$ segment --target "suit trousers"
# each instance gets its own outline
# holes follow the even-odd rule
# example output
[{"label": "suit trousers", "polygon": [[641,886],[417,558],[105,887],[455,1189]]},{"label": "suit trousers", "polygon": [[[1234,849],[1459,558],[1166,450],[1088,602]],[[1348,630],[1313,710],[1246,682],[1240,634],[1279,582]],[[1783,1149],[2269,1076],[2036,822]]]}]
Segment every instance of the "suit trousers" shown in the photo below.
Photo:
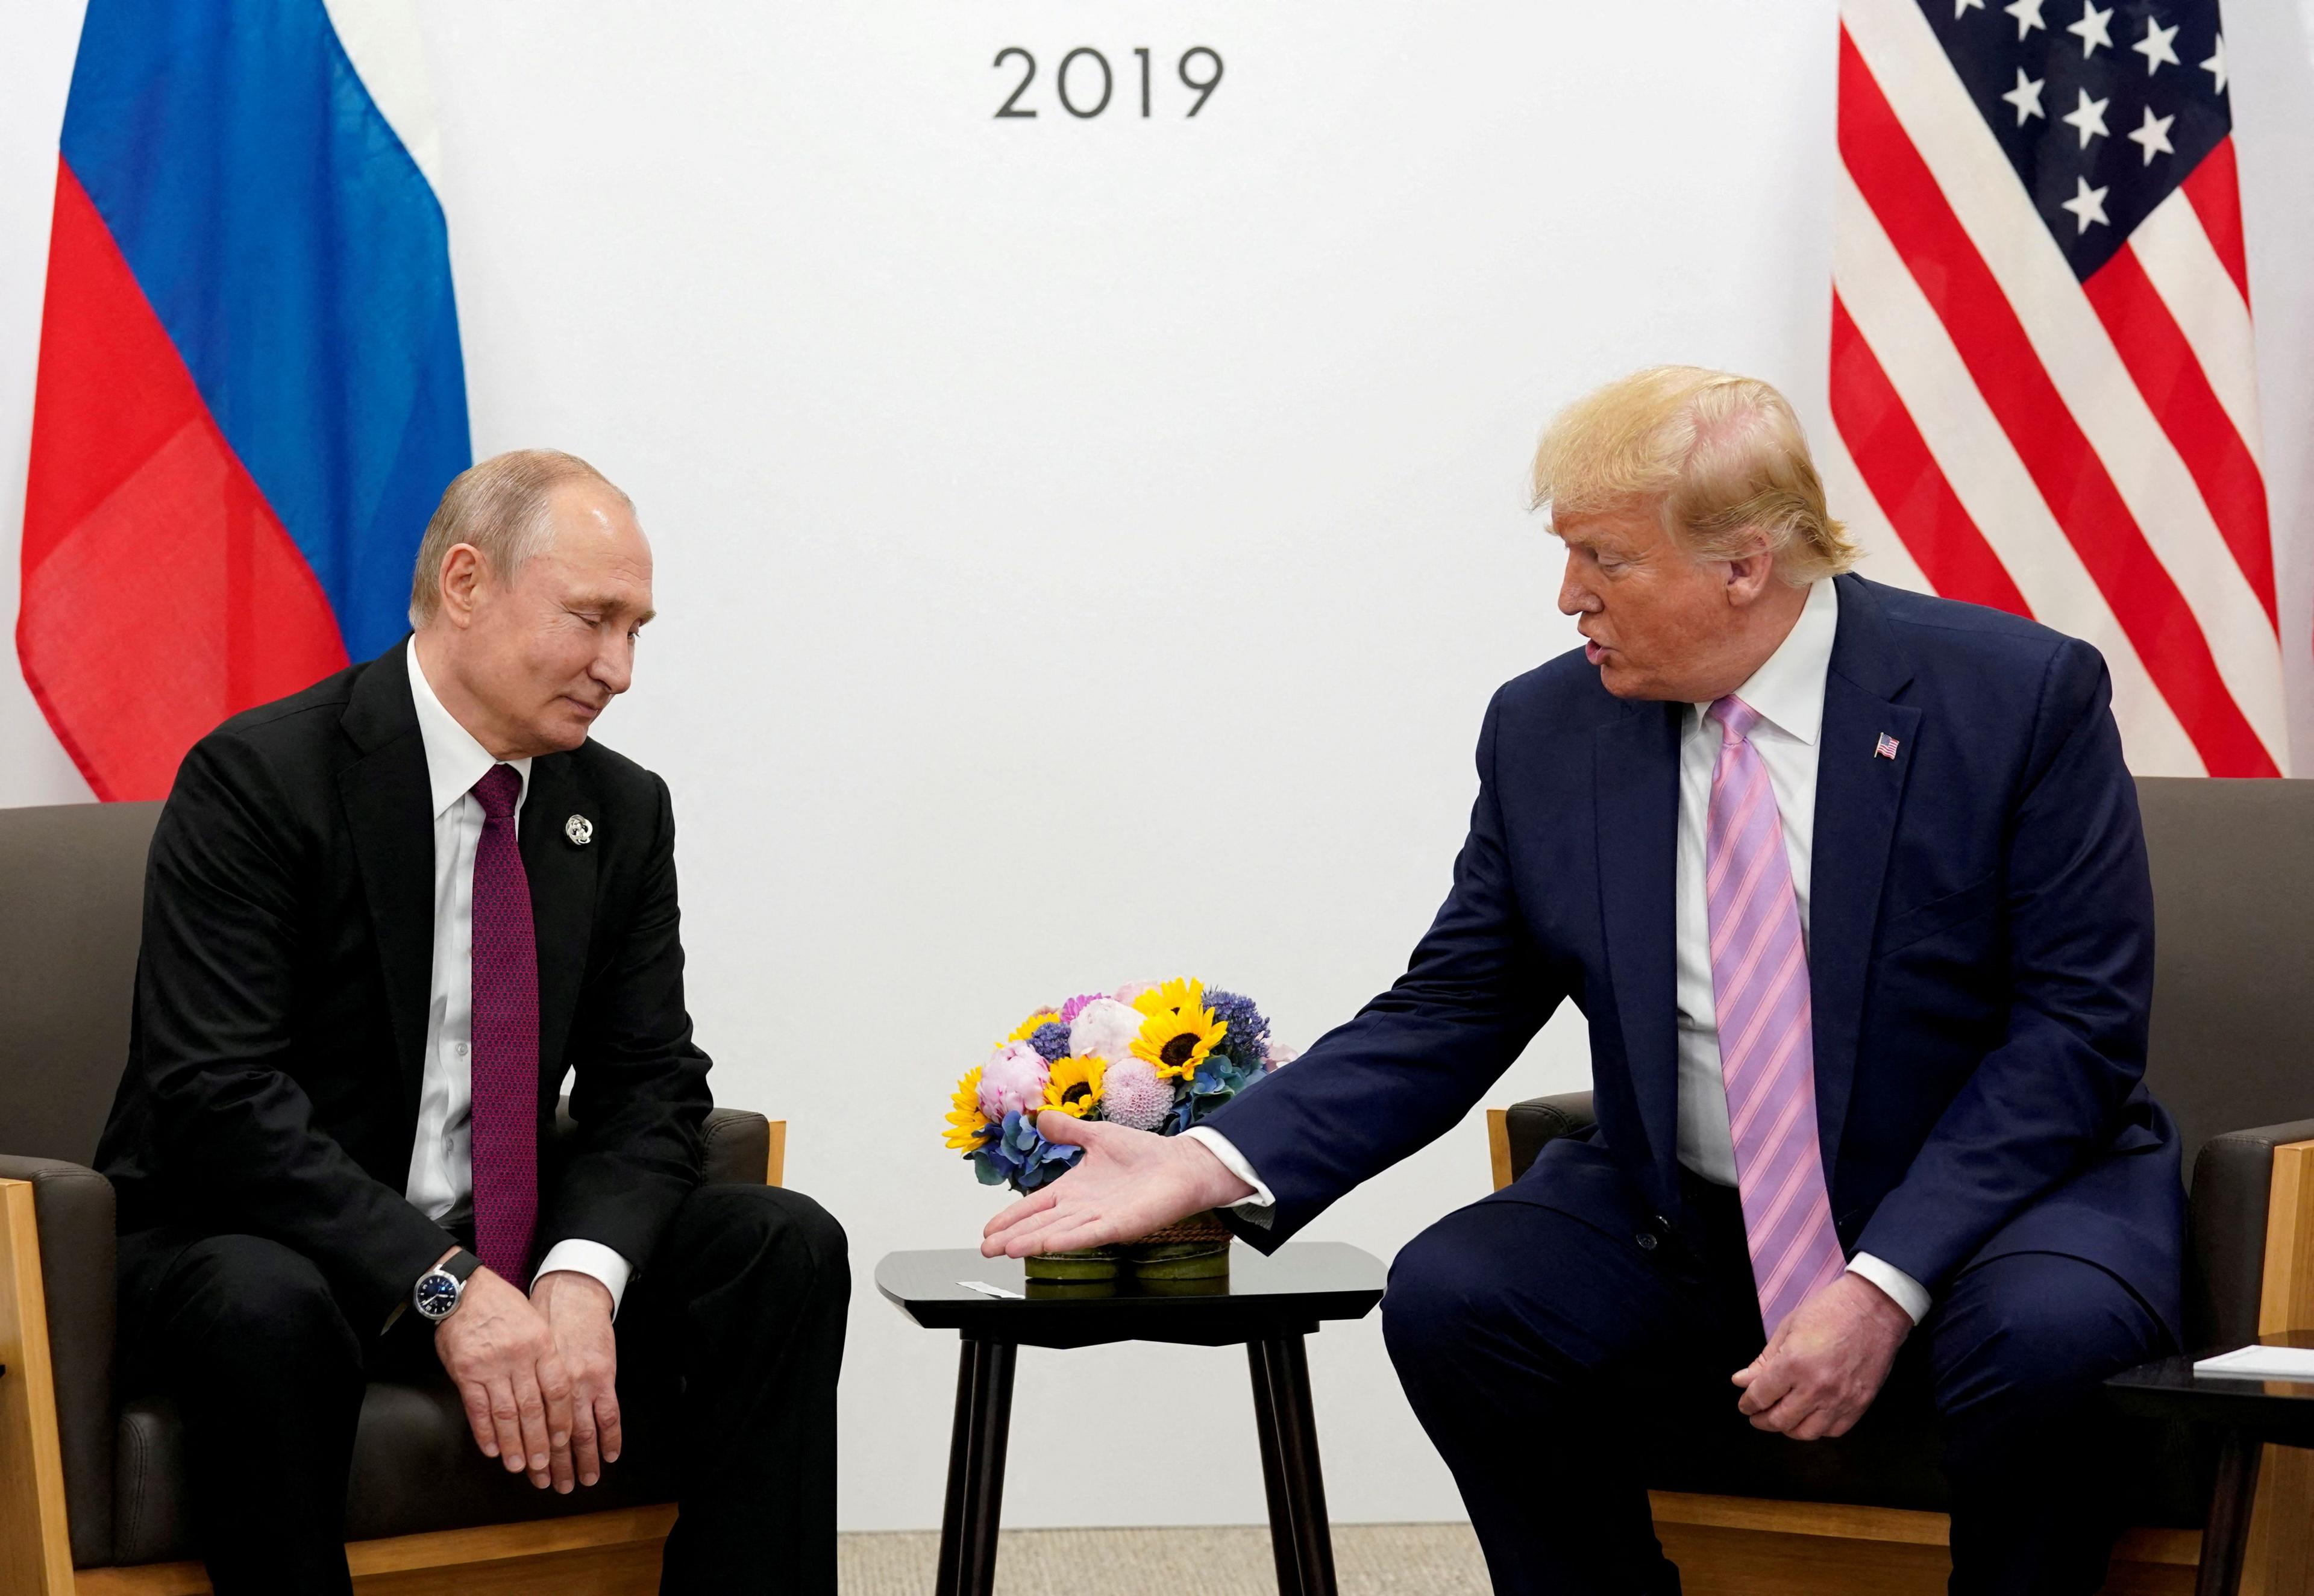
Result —
[{"label": "suit trousers", "polygon": [[[782,1188],[711,1185],[687,1195],[624,1295],[615,1327],[623,1417],[663,1414],[663,1422],[630,1423],[621,1468],[649,1445],[668,1449],[666,1472],[676,1481],[680,1515],[664,1550],[662,1592],[835,1592],[835,1398],[850,1288],[845,1238],[838,1223],[808,1197]],[[121,1239],[122,1335],[129,1390],[173,1396],[184,1424],[194,1531],[217,1596],[350,1592],[344,1547],[347,1489],[365,1385],[373,1379],[447,1383],[425,1323],[406,1313],[391,1332],[349,1323],[316,1263],[279,1243],[255,1236],[144,1232]]]},{"label": "suit trousers", "polygon": [[1751,1430],[1729,1378],[1762,1351],[1763,1336],[1736,1192],[1689,1177],[1687,1225],[1674,1230],[1621,1204],[1587,1200],[1598,1181],[1567,1183],[1555,1207],[1550,1170],[1539,1168],[1500,1194],[1446,1216],[1397,1255],[1382,1308],[1386,1342],[1413,1407],[1458,1481],[1499,1596],[1663,1596],[1681,1587],[1654,1534],[1646,1488],[1743,1476],[1743,1459],[1763,1447],[1812,1447],[1834,1493],[1842,1453],[1860,1455],[1934,1415],[1951,1509],[1955,1596],[2086,1596],[2098,1589],[2121,1523],[2117,1472],[2129,1451],[2096,1398],[2101,1378],[2168,1350],[2160,1320],[2116,1277],[2090,1263],[2051,1253],[2014,1253],[1975,1263],[1946,1285],[1903,1347],[1881,1397],[1846,1439],[1804,1442]]}]

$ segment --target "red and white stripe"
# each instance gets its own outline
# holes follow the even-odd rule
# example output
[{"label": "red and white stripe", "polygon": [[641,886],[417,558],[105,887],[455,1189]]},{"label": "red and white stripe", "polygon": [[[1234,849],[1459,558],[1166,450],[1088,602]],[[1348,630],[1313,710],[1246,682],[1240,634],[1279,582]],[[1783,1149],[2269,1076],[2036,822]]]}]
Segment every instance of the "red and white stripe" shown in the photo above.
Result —
[{"label": "red and white stripe", "polygon": [[2285,770],[2286,738],[2272,548],[2262,472],[2239,200],[2229,138],[2086,284],[2077,279],[1913,0],[1842,0],[1839,73],[1839,153],[1830,396],[1838,440],[1824,462],[1834,510],[1851,523],[1882,577],[2030,615],[2099,647],[2112,668],[2117,717],[2132,768],[2142,774],[2274,775]]}]

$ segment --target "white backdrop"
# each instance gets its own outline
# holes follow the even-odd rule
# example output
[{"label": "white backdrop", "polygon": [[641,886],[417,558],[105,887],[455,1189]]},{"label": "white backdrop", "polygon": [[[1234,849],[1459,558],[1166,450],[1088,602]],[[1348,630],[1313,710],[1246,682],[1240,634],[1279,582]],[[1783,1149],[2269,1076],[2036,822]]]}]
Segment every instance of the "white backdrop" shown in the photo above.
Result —
[{"label": "white backdrop", "polygon": [[[1552,606],[1559,552],[1523,508],[1523,470],[1539,424],[1559,401],[1637,364],[1674,358],[1753,372],[1786,387],[1823,443],[1835,29],[1830,0],[1652,0],[1613,7],[1533,0],[869,0],[690,4],[424,0],[477,454],[541,443],[582,452],[632,492],[657,544],[659,621],[605,739],[665,773],[677,797],[695,1013],[720,1098],[790,1119],[790,1175],[849,1226],[858,1281],[843,1401],[843,1522],[857,1529],[936,1523],[956,1345],[906,1324],[868,1284],[884,1251],[968,1242],[994,1202],[938,1141],[946,1089],[1026,1006],[1087,986],[1186,971],[1258,995],[1285,1040],[1304,1044],[1392,978],[1443,892],[1474,786],[1469,752],[1489,691],[1573,639]],[[1241,1356],[1233,1352],[1131,1346],[1023,1356],[1007,1519],[1016,1524],[1257,1521],[1263,1510]],[[2306,683],[2314,414],[2314,1],[2234,0],[2228,12],[2291,675]],[[10,621],[56,140],[79,22],[73,0],[12,0],[0,16],[0,612]],[[1450,1480],[1411,1420],[1371,1318],[1312,1342],[1331,1505],[1346,1520],[1461,1517]],[[1312,1230],[1383,1255],[1488,1183],[1477,1114],[1439,1144],[1348,1198]],[[85,798],[7,656],[0,669],[0,805]],[[1118,70],[1117,101],[1094,120],[1059,111],[1050,72],[1074,46],[1099,46]],[[1488,1100],[1582,1085],[1585,1052],[1565,1014]],[[1196,44],[1220,52],[1226,76],[1194,121],[1174,66]],[[1012,44],[1036,54],[1035,121],[993,119],[1020,72],[990,61]],[[1139,118],[1135,46],[1152,49],[1153,116]],[[2299,692],[2298,766],[2314,754]]]}]

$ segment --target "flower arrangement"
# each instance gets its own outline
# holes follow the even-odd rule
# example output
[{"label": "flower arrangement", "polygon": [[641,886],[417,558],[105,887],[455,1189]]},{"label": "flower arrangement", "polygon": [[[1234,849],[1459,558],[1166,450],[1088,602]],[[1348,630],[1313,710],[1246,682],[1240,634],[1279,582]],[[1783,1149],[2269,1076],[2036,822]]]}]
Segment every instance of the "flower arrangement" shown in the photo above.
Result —
[{"label": "flower arrangement", "polygon": [[1081,995],[1030,1012],[958,1082],[947,1118],[946,1146],[972,1161],[980,1182],[1031,1193],[1072,1168],[1082,1149],[1046,1140],[1036,1128],[1037,1115],[1048,1111],[1171,1136],[1187,1130],[1293,1056],[1269,1040],[1269,1023],[1249,997],[1206,987],[1196,979],[1177,979]]}]

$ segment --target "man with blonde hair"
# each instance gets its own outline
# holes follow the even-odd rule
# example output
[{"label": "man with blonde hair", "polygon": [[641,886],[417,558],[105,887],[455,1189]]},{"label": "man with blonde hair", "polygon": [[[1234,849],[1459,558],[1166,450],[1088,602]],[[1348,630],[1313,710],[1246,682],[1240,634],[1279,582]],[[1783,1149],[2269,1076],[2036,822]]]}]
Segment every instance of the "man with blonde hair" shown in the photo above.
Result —
[{"label": "man with blonde hair", "polygon": [[[772,1187],[701,1183],[710,1061],[694,1043],[684,998],[671,798],[659,777],[589,739],[594,722],[631,683],[640,633],[653,616],[650,550],[626,495],[574,455],[525,449],[481,462],[451,481],[419,548],[406,643],[211,731],[184,759],[152,844],[129,1059],[97,1160],[118,1192],[125,1380],[175,1398],[188,1461],[193,1529],[217,1596],[350,1592],[343,1544],[358,1424],[413,1460],[433,1448],[432,1415],[462,1410],[473,1447],[434,1460],[398,1510],[430,1528],[471,1524],[511,1476],[608,1507],[679,1499],[661,1591],[835,1592],[835,1398],[850,1282],[842,1229],[808,1196]],[[557,1137],[557,1098],[568,1079],[572,1130]],[[402,1387],[367,1410],[371,1381]]]},{"label": "man with blonde hair", "polygon": [[2097,651],[2027,620],[1861,580],[1788,404],[1765,383],[1690,367],[1656,367],[1613,383],[1561,412],[1537,449],[1533,494],[1568,551],[1559,602],[1586,641],[1497,692],[1478,741],[1479,796],[1449,895],[1400,981],[1304,1054],[1177,1140],[1052,1115],[1039,1128],[1086,1150],[1073,1171],[992,1221],[984,1249],[1019,1256],[1115,1241],[1213,1205],[1255,1247],[1276,1248],[1344,1193],[1457,1124],[1565,999],[1589,1019],[1597,1125],[1552,1142],[1518,1181],[1432,1225],[1398,1255],[1383,1306],[1384,1332],[1408,1395],[1460,1484],[1499,1592],[1675,1592],[1679,1579],[1653,1537],[1645,1487],[1694,1457],[1838,1438],[1889,1407],[1933,1406],[1943,1434],[1956,1593],[2095,1592],[2118,1522],[2095,1400],[2098,1380],[2173,1345],[2179,1324],[2183,1210],[2176,1128],[2142,1087],[2152,942],[2151,889],[2138,816]]}]

